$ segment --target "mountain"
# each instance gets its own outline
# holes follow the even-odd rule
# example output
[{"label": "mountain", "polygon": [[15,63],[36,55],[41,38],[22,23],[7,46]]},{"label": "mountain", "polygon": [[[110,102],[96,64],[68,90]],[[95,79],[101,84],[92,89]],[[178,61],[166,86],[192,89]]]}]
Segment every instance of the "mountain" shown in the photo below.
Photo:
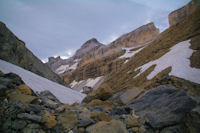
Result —
[{"label": "mountain", "polygon": [[57,82],[61,84],[65,84],[63,81],[44,64],[29,50],[26,47],[24,42],[19,39],[8,29],[4,23],[0,22],[0,59],[2,59],[9,62],[24,68],[25,69],[33,72],[51,80]]},{"label": "mountain", "polygon": [[[82,53],[81,54],[87,58],[84,61],[79,58],[68,60],[71,63],[59,66],[60,72],[63,70],[61,75],[69,83],[72,89],[86,93],[86,95],[65,88],[44,79],[4,61],[0,62],[0,77],[0,132],[64,132],[71,133],[75,132],[100,133],[175,133],[200,133],[200,78],[200,29],[199,25],[200,19],[200,8],[196,8],[194,12],[186,16],[181,20],[158,35],[149,38],[149,41],[144,39],[143,44],[132,41],[133,45],[126,46],[127,41],[126,39],[112,47],[110,47],[112,43],[103,48],[104,53],[96,55],[95,58]],[[100,46],[93,44],[99,42],[94,39],[82,47],[82,51],[94,48]],[[71,105],[65,104],[65,100],[74,104]],[[53,59],[55,63],[60,60],[59,58]],[[82,103],[73,103],[77,100]],[[18,74],[8,73],[6,72],[14,72]],[[42,92],[36,93],[37,89]],[[43,91],[44,88],[50,91]],[[91,44],[93,48],[88,48]]]},{"label": "mountain", "polygon": [[[159,34],[159,30],[155,27],[153,23],[148,24],[144,25],[129,33],[125,34],[121,36],[110,44],[108,45],[104,45],[98,42],[97,39],[93,38],[84,43],[81,48],[76,51],[75,55],[68,59],[63,63],[65,61],[58,57],[56,58],[48,58],[51,59],[47,63],[53,71],[59,74],[67,83],[71,85],[71,87],[81,91],[85,88],[88,90],[88,87],[93,89],[98,87],[103,81],[105,76],[110,73],[118,70],[124,63],[128,61],[128,59],[136,53],[134,50],[139,49],[147,45],[156,38]],[[88,86],[93,80],[97,82],[91,86]],[[57,68],[54,67],[57,66]]]},{"label": "mountain", "polygon": [[169,84],[174,86],[178,88],[182,88],[188,91],[189,94],[198,99],[200,95],[199,91],[200,85],[200,81],[198,77],[200,74],[200,65],[199,47],[200,31],[199,27],[200,17],[199,13],[200,11],[200,7],[190,15],[186,17],[175,25],[170,27],[159,35],[155,40],[151,42],[141,50],[129,59],[130,60],[116,71],[111,72],[106,78],[102,85],[96,90],[88,94],[84,101],[90,102],[93,99],[98,99],[105,90],[111,90],[112,94],[128,89],[135,88],[133,87],[139,88],[143,91],[156,87],[162,84]]},{"label": "mountain", "polygon": [[176,24],[182,20],[186,17],[193,13],[195,11],[200,7],[200,1],[198,0],[193,0],[186,5],[181,8],[174,11],[169,14],[168,19],[169,17],[169,22],[170,26],[171,26]]},{"label": "mountain", "polygon": [[109,47],[115,47],[113,48],[118,47],[132,47],[141,46],[146,44],[154,40],[159,34],[159,29],[155,27],[154,23],[150,22],[152,23],[149,23],[140,27],[133,31],[129,33],[123,35],[114,41],[110,44],[109,43]]}]

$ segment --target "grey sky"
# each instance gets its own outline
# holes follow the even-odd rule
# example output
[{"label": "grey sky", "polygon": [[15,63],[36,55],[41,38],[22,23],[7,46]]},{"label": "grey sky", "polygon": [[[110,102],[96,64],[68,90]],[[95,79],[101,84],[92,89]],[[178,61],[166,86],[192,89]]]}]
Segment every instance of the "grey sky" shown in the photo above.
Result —
[{"label": "grey sky", "polygon": [[141,26],[150,22],[154,22],[157,27],[162,31],[168,27],[168,14],[172,11],[188,3],[191,0],[0,0],[0,21],[3,21],[19,38],[25,42],[27,47],[38,57],[41,59],[46,59],[47,57],[60,55],[66,57],[70,56],[86,41],[94,37],[98,39],[102,43],[107,44],[123,34],[131,31]]}]

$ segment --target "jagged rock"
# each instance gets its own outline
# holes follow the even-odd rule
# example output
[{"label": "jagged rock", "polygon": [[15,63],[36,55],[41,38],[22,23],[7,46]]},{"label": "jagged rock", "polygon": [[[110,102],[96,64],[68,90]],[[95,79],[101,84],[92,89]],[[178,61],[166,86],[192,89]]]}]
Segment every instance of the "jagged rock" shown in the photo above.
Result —
[{"label": "jagged rock", "polygon": [[77,114],[72,111],[67,110],[63,113],[59,114],[58,118],[57,118],[60,122],[61,120],[61,124],[64,129],[72,129],[76,127],[77,125],[77,118],[78,120]]},{"label": "jagged rock", "polygon": [[185,91],[181,89],[177,89],[172,86],[167,85],[163,85],[149,91],[145,94],[139,98],[134,101],[129,107],[133,107],[137,115],[141,117],[145,117],[147,121],[153,128],[158,129],[168,126],[180,123],[184,118],[187,113],[191,111],[191,109],[195,107],[196,103],[196,102],[189,97]]},{"label": "jagged rock", "polygon": [[47,128],[52,128],[57,124],[56,117],[52,114],[49,112],[45,110],[42,116],[45,122],[44,123]]},{"label": "jagged rock", "polygon": [[86,127],[86,132],[91,133],[128,133],[124,124],[120,121],[116,120],[113,120],[109,122],[101,121],[96,124],[91,126],[87,128]]},{"label": "jagged rock", "polygon": [[94,120],[91,119],[86,117],[79,117],[77,121],[77,126],[80,127],[86,127],[90,125],[95,123]]},{"label": "jagged rock", "polygon": [[24,83],[19,76],[13,73],[10,73],[6,74],[0,75],[0,84],[6,86],[7,88],[14,89],[18,86]]},{"label": "jagged rock", "polygon": [[44,123],[45,121],[42,116],[37,115],[33,114],[23,113],[20,114],[19,115],[18,113],[17,118],[21,119],[30,120],[41,123]]},{"label": "jagged rock", "polygon": [[192,1],[188,3],[188,4],[177,10],[176,10],[169,14],[168,18],[170,26],[174,25],[181,21],[182,20],[186,17],[193,13],[196,9],[197,11],[197,8],[200,8],[200,4],[199,0],[192,0]]}]

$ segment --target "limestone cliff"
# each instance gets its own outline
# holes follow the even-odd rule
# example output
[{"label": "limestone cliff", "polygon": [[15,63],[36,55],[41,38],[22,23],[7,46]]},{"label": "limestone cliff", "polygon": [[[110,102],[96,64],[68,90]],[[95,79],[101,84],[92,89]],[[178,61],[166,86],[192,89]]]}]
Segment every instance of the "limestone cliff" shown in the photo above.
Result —
[{"label": "limestone cliff", "polygon": [[138,46],[143,45],[150,42],[156,38],[159,34],[159,29],[155,27],[154,23],[151,23],[144,25],[129,33],[123,35],[114,41],[110,44],[109,45],[110,48],[123,47],[129,47],[136,46],[134,47]]},{"label": "limestone cliff", "polygon": [[54,73],[44,64],[29,50],[26,47],[24,42],[19,39],[8,29],[4,23],[0,22],[0,59],[2,59],[9,62],[24,68],[35,73],[40,75],[46,78],[59,83],[64,84],[64,82]]},{"label": "limestone cliff", "polygon": [[197,8],[200,8],[200,1],[198,0],[193,0],[186,5],[181,8],[176,10],[169,14],[168,19],[169,17],[169,22],[170,26],[171,26],[176,24],[182,20],[186,17],[193,13],[193,12],[197,10]]}]

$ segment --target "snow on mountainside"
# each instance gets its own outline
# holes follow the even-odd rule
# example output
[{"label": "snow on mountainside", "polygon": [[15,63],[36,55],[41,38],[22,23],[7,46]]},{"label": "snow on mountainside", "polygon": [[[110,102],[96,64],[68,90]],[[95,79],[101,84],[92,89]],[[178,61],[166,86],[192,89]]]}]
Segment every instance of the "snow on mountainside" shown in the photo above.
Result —
[{"label": "snow on mountainside", "polygon": [[68,104],[72,104],[76,102],[81,102],[86,95],[73,90],[71,90],[71,89],[56,83],[44,78],[33,73],[17,66],[2,60],[0,60],[0,70],[4,72],[4,73],[8,73],[11,72],[16,74],[20,76],[25,83],[31,88],[32,88],[32,90],[36,92],[40,92],[45,90],[49,90],[52,93],[63,103]]},{"label": "snow on mountainside", "polygon": [[145,71],[150,67],[155,64],[156,64],[155,70],[151,72],[147,77],[147,79],[151,79],[157,75],[158,73],[171,66],[172,67],[172,71],[168,74],[171,75],[173,75],[190,81],[192,82],[199,83],[200,85],[200,77],[199,79],[200,73],[200,69],[190,67],[190,57],[191,57],[194,50],[193,50],[189,48],[191,44],[190,45],[190,40],[188,40],[179,43],[172,47],[170,51],[158,59],[150,62],[141,66],[140,67],[135,69],[136,72],[139,68],[140,69],[140,73],[138,73],[135,77],[139,76],[139,75]]},{"label": "snow on mountainside", "polygon": [[101,77],[91,78],[90,78],[86,80],[82,80],[78,82],[74,80],[70,85],[72,89],[73,88],[75,90],[82,92],[84,92],[84,89],[88,88],[88,87],[92,89],[93,90],[97,89],[101,84],[104,80],[104,76],[99,76]]}]

